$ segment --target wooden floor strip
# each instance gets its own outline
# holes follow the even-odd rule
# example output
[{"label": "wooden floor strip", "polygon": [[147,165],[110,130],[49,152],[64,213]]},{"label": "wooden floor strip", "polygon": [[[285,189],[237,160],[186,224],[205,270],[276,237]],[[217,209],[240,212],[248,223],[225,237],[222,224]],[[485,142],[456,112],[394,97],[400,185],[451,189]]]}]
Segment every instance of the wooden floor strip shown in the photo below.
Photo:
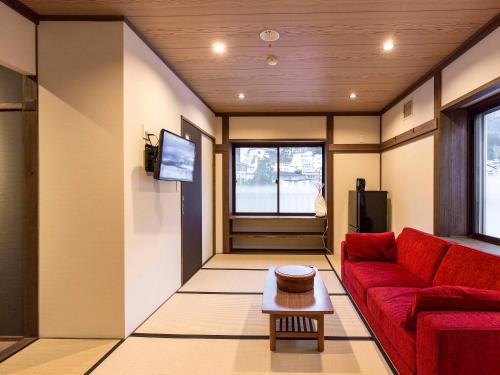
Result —
[{"label": "wooden floor strip", "polygon": [[6,360],[15,354],[27,347],[33,343],[38,339],[36,338],[22,338],[21,340],[7,348],[1,352],[0,353],[0,363]]}]

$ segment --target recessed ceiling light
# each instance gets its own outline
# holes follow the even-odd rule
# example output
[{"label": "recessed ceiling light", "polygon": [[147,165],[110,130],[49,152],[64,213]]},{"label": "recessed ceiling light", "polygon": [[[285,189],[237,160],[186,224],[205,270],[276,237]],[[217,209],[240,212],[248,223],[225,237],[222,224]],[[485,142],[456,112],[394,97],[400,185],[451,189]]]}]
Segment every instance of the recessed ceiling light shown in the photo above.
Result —
[{"label": "recessed ceiling light", "polygon": [[389,51],[393,49],[394,48],[394,44],[392,40],[386,40],[388,41],[384,42],[383,47],[384,51]]},{"label": "recessed ceiling light", "polygon": [[270,54],[269,54],[266,59],[267,64],[271,66],[274,66],[278,64],[278,57],[276,55]]},{"label": "recessed ceiling light", "polygon": [[225,44],[224,44],[220,42],[217,42],[213,44],[213,49],[215,53],[220,54],[224,53],[225,51]]},{"label": "recessed ceiling light", "polygon": [[351,93],[349,97],[351,98],[349,99],[356,99],[357,98],[357,94],[353,92],[354,93]]},{"label": "recessed ceiling light", "polygon": [[245,94],[243,93],[239,93],[238,96],[239,99],[245,99]]}]

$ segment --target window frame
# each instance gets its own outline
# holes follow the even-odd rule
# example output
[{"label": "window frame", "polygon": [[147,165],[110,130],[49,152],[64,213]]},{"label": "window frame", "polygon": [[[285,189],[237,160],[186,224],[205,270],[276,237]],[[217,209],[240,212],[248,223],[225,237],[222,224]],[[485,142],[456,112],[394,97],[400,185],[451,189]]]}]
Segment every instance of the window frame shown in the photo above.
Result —
[{"label": "window frame", "polygon": [[[500,94],[497,94],[468,108],[467,115],[468,115],[469,131],[469,153],[470,157],[469,176],[469,209],[470,213],[469,220],[469,236],[475,239],[493,244],[500,245],[500,238],[487,235],[483,233],[479,232],[478,223],[478,217],[479,213],[482,209],[482,202],[478,204],[477,197],[478,193],[478,186],[476,177],[478,172],[478,167],[477,163],[481,161],[477,157],[477,152],[476,148],[477,140],[476,117],[479,115],[483,115],[497,108],[500,108]],[[482,130],[480,135],[483,135]]]},{"label": "window frame", "polygon": [[[232,203],[231,215],[238,216],[315,216],[314,212],[310,213],[298,212],[280,212],[280,167],[280,147],[321,147],[322,155],[322,183],[323,185],[322,194],[325,198],[326,183],[325,185],[326,177],[325,175],[326,171],[326,142],[322,141],[309,141],[305,140],[295,141],[239,141],[231,143],[232,163],[231,169]],[[277,150],[277,203],[277,208],[276,212],[242,212],[236,211],[236,148],[253,148],[276,148]]]}]

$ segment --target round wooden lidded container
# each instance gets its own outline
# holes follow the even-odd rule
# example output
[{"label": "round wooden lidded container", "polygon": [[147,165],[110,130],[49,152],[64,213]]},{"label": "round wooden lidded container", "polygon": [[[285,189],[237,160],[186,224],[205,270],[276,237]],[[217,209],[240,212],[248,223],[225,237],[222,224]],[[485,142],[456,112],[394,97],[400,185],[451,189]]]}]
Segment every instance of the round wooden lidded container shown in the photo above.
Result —
[{"label": "round wooden lidded container", "polygon": [[301,265],[286,265],[275,268],[275,273],[277,280],[277,288],[286,292],[297,293],[309,291],[314,288],[314,279],[316,272],[313,267]]}]

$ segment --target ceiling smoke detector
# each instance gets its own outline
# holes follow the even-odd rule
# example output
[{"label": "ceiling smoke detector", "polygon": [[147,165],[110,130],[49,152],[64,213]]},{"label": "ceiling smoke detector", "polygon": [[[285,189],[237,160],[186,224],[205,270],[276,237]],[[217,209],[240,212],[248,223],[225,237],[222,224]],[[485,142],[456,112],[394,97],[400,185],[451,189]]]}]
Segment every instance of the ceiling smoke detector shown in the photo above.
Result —
[{"label": "ceiling smoke detector", "polygon": [[274,66],[278,64],[278,57],[276,55],[270,54],[269,54],[266,59],[267,64],[271,66]]},{"label": "ceiling smoke detector", "polygon": [[265,30],[260,33],[260,38],[264,41],[269,43],[274,42],[278,40],[280,36],[278,32],[274,30],[268,29],[269,30]]}]

